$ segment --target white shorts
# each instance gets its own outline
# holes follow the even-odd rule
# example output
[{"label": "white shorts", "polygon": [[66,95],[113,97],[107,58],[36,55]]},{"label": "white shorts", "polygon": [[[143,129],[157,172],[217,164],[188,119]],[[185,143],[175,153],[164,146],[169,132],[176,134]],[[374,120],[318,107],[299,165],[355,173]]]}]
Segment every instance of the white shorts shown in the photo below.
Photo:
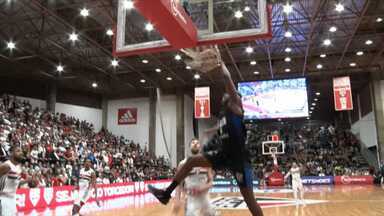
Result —
[{"label": "white shorts", "polygon": [[0,215],[3,216],[15,216],[17,212],[16,205],[16,198],[14,197],[0,197]]},{"label": "white shorts", "polygon": [[294,192],[295,190],[295,192],[299,190],[302,191],[303,189],[303,185],[301,180],[299,181],[292,181],[292,188]]},{"label": "white shorts", "polygon": [[216,211],[214,207],[210,204],[210,202],[208,194],[203,194],[205,195],[195,196],[187,196],[186,207],[185,212],[185,216],[214,216],[216,215]]},{"label": "white shorts", "polygon": [[91,194],[90,191],[89,183],[85,183],[79,182],[79,195],[75,203],[77,205],[81,205],[79,204],[83,203],[85,204],[89,198]]}]

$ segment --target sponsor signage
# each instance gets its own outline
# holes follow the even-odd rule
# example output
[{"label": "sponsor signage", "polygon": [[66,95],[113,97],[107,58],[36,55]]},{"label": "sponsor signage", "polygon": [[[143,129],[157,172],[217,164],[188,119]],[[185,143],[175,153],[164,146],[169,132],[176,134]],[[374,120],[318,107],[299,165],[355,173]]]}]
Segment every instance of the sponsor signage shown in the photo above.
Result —
[{"label": "sponsor signage", "polygon": [[373,184],[373,177],[371,176],[335,176],[334,183],[335,181],[335,185],[351,185],[358,184]]},{"label": "sponsor signage", "polygon": [[137,108],[123,108],[118,110],[118,125],[124,125],[137,124],[137,112],[138,114]]},{"label": "sponsor signage", "polygon": [[335,109],[336,111],[353,110],[352,93],[349,75],[345,77],[341,77],[335,78],[334,77],[333,82],[334,95]]},{"label": "sponsor signage", "polygon": [[334,177],[332,176],[303,176],[302,178],[301,176],[302,182],[305,185],[330,185],[334,183]]},{"label": "sponsor signage", "polygon": [[[213,185],[216,187],[220,187],[233,186],[237,186],[237,183],[235,179],[216,179],[213,181]],[[259,184],[259,180],[255,179],[253,181],[253,185],[256,186],[260,185]]]},{"label": "sponsor signage", "polygon": [[[77,188],[70,186],[63,186],[61,187],[45,188],[23,189],[18,189],[16,196],[16,204],[18,211],[29,211],[35,209],[48,208],[54,208],[58,206],[72,205],[74,201],[79,195]],[[156,187],[161,188],[165,188],[172,181],[166,180],[161,180],[157,181],[133,182],[112,184],[108,185],[98,185],[96,192],[92,188],[91,192],[91,198],[87,201],[91,202],[95,201],[95,192],[97,195],[98,199],[102,201],[105,200],[118,198],[133,195],[143,194],[147,192],[147,185],[150,184]]]},{"label": "sponsor signage", "polygon": [[268,178],[268,180],[267,185],[270,186],[284,186],[284,175],[281,173],[277,171],[274,171]]},{"label": "sponsor signage", "polygon": [[195,99],[194,106],[195,114],[195,118],[198,119],[210,118],[211,113],[210,106],[210,88],[208,87],[197,87],[199,88],[195,88]]}]

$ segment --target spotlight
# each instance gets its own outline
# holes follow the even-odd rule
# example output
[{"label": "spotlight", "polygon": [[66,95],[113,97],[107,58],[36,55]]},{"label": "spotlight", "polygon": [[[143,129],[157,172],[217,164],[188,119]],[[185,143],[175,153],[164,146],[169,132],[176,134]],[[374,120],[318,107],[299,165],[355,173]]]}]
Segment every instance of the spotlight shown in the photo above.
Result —
[{"label": "spotlight", "polygon": [[243,13],[242,12],[238,10],[239,11],[236,11],[234,16],[238,19],[242,18],[243,17]]},{"label": "spotlight", "polygon": [[78,39],[78,34],[77,34],[74,32],[69,35],[69,40],[73,42],[77,41]]},{"label": "spotlight", "polygon": [[112,61],[111,59],[111,64],[113,67],[117,67],[119,64],[118,60],[114,59]]},{"label": "spotlight", "polygon": [[82,10],[81,8],[80,15],[84,17],[90,16],[89,15],[89,10],[87,8],[83,8]]},{"label": "spotlight", "polygon": [[16,46],[15,42],[10,41],[8,42],[7,43],[7,48],[11,50],[15,49],[16,47]]}]

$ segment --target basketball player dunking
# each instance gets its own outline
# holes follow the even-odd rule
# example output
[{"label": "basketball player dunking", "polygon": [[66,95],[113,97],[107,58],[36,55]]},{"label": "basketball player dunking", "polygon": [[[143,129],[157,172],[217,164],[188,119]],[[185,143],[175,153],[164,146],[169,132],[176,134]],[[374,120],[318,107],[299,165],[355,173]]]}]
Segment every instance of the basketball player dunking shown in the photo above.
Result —
[{"label": "basketball player dunking", "polygon": [[28,183],[25,181],[21,181],[21,164],[24,159],[24,155],[20,147],[13,147],[11,158],[0,165],[0,216],[13,216],[17,214],[16,207],[16,191],[20,184]]},{"label": "basketball player dunking", "polygon": [[[168,203],[172,193],[179,184],[187,177],[194,167],[211,167],[214,169],[227,169],[231,171],[237,182],[241,193],[247,205],[253,216],[262,216],[263,213],[254,196],[253,190],[252,171],[250,164],[249,155],[245,145],[246,137],[246,131],[243,119],[243,110],[241,98],[236,89],[235,85],[227,68],[223,62],[220,56],[219,50],[217,49],[206,50],[202,52],[198,52],[191,51],[189,55],[196,61],[200,71],[209,71],[207,68],[217,69],[218,68],[224,80],[225,88],[226,92],[222,98],[222,105],[221,118],[218,123],[217,132],[215,136],[204,147],[203,153],[189,157],[181,168],[177,172],[172,182],[165,190],[157,189],[150,185],[148,187],[149,190],[161,203],[166,204]],[[208,58],[202,58],[205,54],[209,54]],[[213,58],[215,63],[211,64]]]},{"label": "basketball player dunking", "polygon": [[72,211],[72,215],[77,215],[85,204],[91,195],[90,192],[92,188],[95,188],[95,193],[97,196],[96,187],[96,176],[95,171],[91,168],[92,164],[91,160],[87,159],[85,162],[84,166],[85,167],[80,170],[79,185],[79,195],[77,199],[74,204]]},{"label": "basketball player dunking", "polygon": [[[196,167],[192,169],[192,170],[184,181],[184,184],[179,185],[176,190],[176,193],[174,209],[174,214],[176,215],[180,206],[183,192],[186,195],[185,216],[213,216],[218,215],[215,210],[213,206],[209,203],[209,190],[213,184],[213,172],[211,168]],[[200,143],[198,139],[192,139],[190,146],[191,154],[196,155],[200,153],[201,148]],[[179,168],[185,164],[186,160],[180,161]]]},{"label": "basketball player dunking", "polygon": [[294,195],[295,200],[298,202],[299,202],[298,197],[298,193],[300,193],[300,198],[299,198],[303,203],[304,197],[304,189],[301,178],[301,173],[300,175],[301,170],[299,166],[295,163],[297,162],[293,162],[291,168],[284,178],[286,180],[291,174],[292,178],[292,187]]}]

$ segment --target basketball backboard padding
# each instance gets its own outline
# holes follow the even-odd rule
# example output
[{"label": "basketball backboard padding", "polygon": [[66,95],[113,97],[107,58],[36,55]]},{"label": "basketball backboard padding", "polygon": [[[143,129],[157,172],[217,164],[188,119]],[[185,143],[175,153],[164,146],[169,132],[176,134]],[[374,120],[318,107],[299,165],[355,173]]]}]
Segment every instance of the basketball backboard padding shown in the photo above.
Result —
[{"label": "basketball backboard padding", "polygon": [[134,3],[136,9],[140,11],[141,15],[145,17],[150,23],[152,23],[159,33],[175,48],[179,49],[189,47],[193,47],[197,45],[197,29],[189,15],[185,11],[183,7],[178,3],[178,0],[135,0]]},{"label": "basketball backboard padding", "polygon": [[[187,43],[174,44],[169,37],[175,37],[179,40],[185,37],[178,33],[170,34],[170,36],[163,35],[163,30],[159,29],[149,32],[144,31],[144,26],[149,20],[156,28],[157,21],[162,19],[158,14],[154,15],[148,20],[141,14],[142,6],[129,10],[125,9],[123,4],[125,0],[119,0],[118,15],[115,40],[114,41],[113,52],[116,57],[120,57],[133,55],[166,51],[170,51],[197,46],[218,44],[243,42],[252,40],[268,38],[272,37],[271,20],[271,6],[267,5],[267,0],[256,0],[252,1],[246,0],[235,0],[231,1],[223,0],[188,0],[190,6],[187,10],[197,30],[197,44]],[[135,0],[135,6],[139,4],[143,1],[158,2],[167,2],[168,7],[178,0]],[[243,10],[244,17],[240,19],[234,17],[234,13],[238,10]],[[177,6],[184,12],[184,8],[180,5]],[[168,30],[174,31],[168,26]],[[243,9],[247,7],[247,12]],[[146,4],[142,4],[146,8]]]}]

